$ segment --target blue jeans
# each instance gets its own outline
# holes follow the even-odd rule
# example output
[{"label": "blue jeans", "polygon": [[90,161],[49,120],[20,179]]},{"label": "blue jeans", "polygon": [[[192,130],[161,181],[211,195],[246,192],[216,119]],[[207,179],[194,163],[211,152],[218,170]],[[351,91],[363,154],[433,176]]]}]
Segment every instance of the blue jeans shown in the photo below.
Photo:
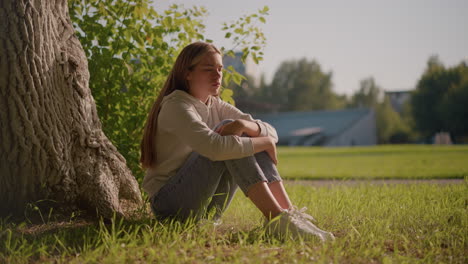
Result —
[{"label": "blue jeans", "polygon": [[[274,163],[266,151],[260,152],[244,158],[219,161],[213,161],[193,151],[188,157],[181,167],[150,200],[152,210],[157,219],[161,220],[169,218],[173,218],[184,221],[192,217],[197,221],[201,218],[206,218],[211,211],[215,210],[214,217],[215,219],[220,217],[230,204],[238,186],[247,198],[247,190],[254,184],[260,182],[267,182],[280,181],[282,180]],[[220,126],[235,120],[232,119],[225,119],[213,128],[214,131]],[[249,136],[244,133],[241,136]]]}]

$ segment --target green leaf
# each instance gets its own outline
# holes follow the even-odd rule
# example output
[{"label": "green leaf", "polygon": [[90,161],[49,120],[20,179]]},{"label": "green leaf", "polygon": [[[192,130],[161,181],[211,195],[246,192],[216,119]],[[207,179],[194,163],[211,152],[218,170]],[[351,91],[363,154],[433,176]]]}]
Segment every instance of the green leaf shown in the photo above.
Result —
[{"label": "green leaf", "polygon": [[242,79],[243,76],[240,74],[236,72],[234,74],[233,72],[232,78],[233,76],[233,81],[238,85],[240,85],[242,81],[243,77]]},{"label": "green leaf", "polygon": [[178,34],[178,38],[181,40],[185,40],[186,38],[186,34],[181,32],[181,33]]},{"label": "green leaf", "polygon": [[252,57],[255,63],[258,64],[259,62],[258,57],[254,54],[256,53],[252,53]]},{"label": "green leaf", "polygon": [[227,72],[223,74],[223,80],[224,86],[227,86],[225,87],[229,86],[230,82],[232,77],[231,78],[232,74]]},{"label": "green leaf", "polygon": [[233,95],[233,91],[230,89],[225,88],[221,93],[221,95],[220,95],[223,101],[227,101],[225,102],[232,104],[230,105],[235,105],[235,102],[232,96]]},{"label": "green leaf", "polygon": [[230,50],[226,52],[226,55],[231,56],[229,57],[235,58],[235,54],[233,50]]},{"label": "green leaf", "polygon": [[223,95],[228,96],[232,96],[233,94],[233,90],[227,88],[223,90]]}]

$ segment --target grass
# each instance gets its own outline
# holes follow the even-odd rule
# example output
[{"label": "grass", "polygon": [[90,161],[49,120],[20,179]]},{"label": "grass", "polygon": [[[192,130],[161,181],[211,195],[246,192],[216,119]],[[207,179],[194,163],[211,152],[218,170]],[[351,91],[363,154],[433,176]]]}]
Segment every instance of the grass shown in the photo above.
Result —
[{"label": "grass", "polygon": [[435,185],[431,184],[411,184],[381,185],[361,184],[350,186],[317,187],[285,184],[291,199],[299,207],[308,206],[308,212],[318,220],[318,226],[335,234],[336,242],[322,244],[317,241],[280,241],[263,236],[260,228],[261,215],[239,190],[230,206],[223,216],[223,224],[215,229],[205,227],[197,229],[192,225],[184,226],[177,222],[169,223],[156,222],[149,214],[136,221],[116,221],[109,224],[76,220],[57,222],[51,221],[41,225],[0,223],[0,263],[50,262],[69,263],[145,263],[149,262],[164,263],[308,263],[312,261],[320,263],[338,262],[343,263],[391,263],[395,262],[424,263],[466,263],[468,224],[467,204],[468,181],[463,184]]},{"label": "grass", "polygon": [[462,179],[468,176],[468,145],[439,146],[435,145],[390,145],[386,146],[352,147],[331,147],[327,148],[317,147],[278,147],[278,169],[283,178],[288,179],[438,179],[455,178]]},{"label": "grass", "polygon": [[0,218],[0,263],[236,263],[456,263],[467,263],[468,211],[468,146],[380,146],[375,147],[329,148],[279,148],[279,170],[284,179],[348,179],[397,178],[401,179],[442,178],[464,178],[463,183],[441,185],[425,183],[389,184],[374,184],[370,182],[359,182],[355,184],[319,185],[302,185],[286,181],[286,187],[292,202],[300,208],[306,205],[309,213],[317,219],[319,228],[335,233],[336,242],[323,244],[318,241],[306,241],[294,240],[280,241],[264,235],[261,228],[262,215],[239,190],[223,218],[223,224],[214,229],[207,226],[197,228],[194,224],[166,223],[155,221],[150,211],[143,210],[137,219],[107,221],[88,219],[76,212],[67,217],[57,218],[55,214],[37,211],[37,207],[31,206],[31,221],[20,223]]}]

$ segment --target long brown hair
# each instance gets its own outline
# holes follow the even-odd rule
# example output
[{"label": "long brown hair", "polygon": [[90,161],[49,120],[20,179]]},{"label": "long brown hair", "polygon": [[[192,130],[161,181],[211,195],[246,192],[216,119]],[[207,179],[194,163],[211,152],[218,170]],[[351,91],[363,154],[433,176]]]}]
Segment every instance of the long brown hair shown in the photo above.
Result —
[{"label": "long brown hair", "polygon": [[190,44],[183,48],[181,52],[178,56],[171,71],[166,80],[162,90],[161,90],[150,111],[145,125],[143,137],[141,143],[141,153],[140,162],[142,165],[143,169],[152,168],[155,164],[157,159],[155,146],[156,144],[156,136],[158,115],[160,110],[160,105],[164,96],[168,95],[177,89],[189,92],[189,85],[186,77],[189,71],[191,71],[205,54],[209,52],[215,52],[221,54],[220,50],[210,43],[198,41]]}]

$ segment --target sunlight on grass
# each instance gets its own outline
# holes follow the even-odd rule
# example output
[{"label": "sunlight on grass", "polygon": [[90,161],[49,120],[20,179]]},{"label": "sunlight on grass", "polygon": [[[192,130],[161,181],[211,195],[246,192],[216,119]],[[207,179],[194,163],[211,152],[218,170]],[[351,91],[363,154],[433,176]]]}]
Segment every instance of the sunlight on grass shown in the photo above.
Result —
[{"label": "sunlight on grass", "polygon": [[223,224],[216,228],[208,226],[198,227],[191,222],[186,225],[176,222],[161,223],[153,220],[151,215],[145,215],[142,219],[133,221],[115,221],[109,225],[101,221],[84,223],[77,220],[65,223],[47,222],[46,226],[59,225],[58,228],[46,230],[27,224],[0,223],[0,263],[23,263],[35,261],[70,263],[125,263],[140,262],[183,263],[267,263],[345,262],[349,263],[390,262],[432,263],[439,262],[466,263],[466,235],[468,231],[468,216],[466,207],[468,184],[465,180],[464,184],[444,185],[418,184],[374,185],[370,183],[350,186],[345,185],[321,187],[293,185],[285,184],[291,199],[299,207],[308,206],[308,212],[318,220],[317,226],[335,233],[336,239],[335,243],[303,242],[290,240],[282,242],[263,235],[260,226],[262,215],[239,190],[230,206],[223,216]]}]

